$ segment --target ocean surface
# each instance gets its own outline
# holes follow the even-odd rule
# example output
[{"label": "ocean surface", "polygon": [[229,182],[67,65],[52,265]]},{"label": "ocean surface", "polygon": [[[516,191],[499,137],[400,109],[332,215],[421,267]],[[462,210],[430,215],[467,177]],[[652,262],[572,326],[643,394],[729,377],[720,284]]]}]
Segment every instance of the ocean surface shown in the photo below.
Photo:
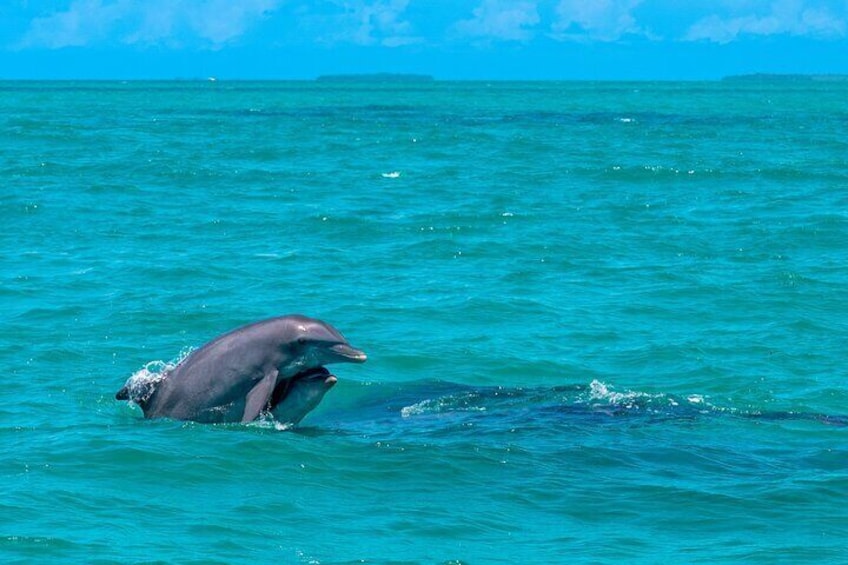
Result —
[{"label": "ocean surface", "polygon": [[[848,562],[848,84],[819,82],[587,83],[355,83],[199,82],[0,82],[0,489],[0,563],[235,563],[354,564]],[[138,408],[113,396],[134,373],[158,371],[221,333],[254,320],[298,312],[328,321],[370,356],[364,365],[333,365],[340,382],[295,431],[267,425],[211,425],[144,419]]]}]

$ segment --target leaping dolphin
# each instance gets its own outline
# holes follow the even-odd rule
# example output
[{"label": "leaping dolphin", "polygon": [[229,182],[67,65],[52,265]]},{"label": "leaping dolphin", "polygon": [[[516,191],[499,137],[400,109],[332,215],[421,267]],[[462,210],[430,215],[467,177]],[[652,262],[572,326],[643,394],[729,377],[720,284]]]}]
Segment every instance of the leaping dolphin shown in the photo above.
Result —
[{"label": "leaping dolphin", "polygon": [[295,424],[317,405],[336,380],[322,365],[341,362],[362,363],[368,358],[364,352],[351,346],[338,330],[319,320],[300,315],[289,315],[261,321],[238,328],[215,339],[192,353],[159,380],[136,384],[130,379],[116,395],[116,399],[134,401],[141,407],[146,418],[163,417],[207,423],[250,422],[265,414],[272,414],[286,424]]}]

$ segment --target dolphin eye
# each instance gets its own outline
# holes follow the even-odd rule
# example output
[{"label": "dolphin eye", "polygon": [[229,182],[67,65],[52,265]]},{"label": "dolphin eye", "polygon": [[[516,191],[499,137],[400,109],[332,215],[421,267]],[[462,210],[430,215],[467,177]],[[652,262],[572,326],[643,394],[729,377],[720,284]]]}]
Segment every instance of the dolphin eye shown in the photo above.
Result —
[{"label": "dolphin eye", "polygon": [[306,344],[306,340],[307,341],[305,337],[302,336],[297,338],[297,343],[302,346]]}]

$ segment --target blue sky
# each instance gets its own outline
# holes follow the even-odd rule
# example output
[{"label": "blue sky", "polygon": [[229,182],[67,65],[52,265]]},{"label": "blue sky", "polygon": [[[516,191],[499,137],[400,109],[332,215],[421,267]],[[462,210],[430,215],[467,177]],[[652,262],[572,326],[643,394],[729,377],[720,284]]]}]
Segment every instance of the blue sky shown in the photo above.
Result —
[{"label": "blue sky", "polygon": [[0,78],[160,79],[217,77],[221,79],[309,79],[325,73],[400,72],[429,74],[441,79],[714,79],[738,73],[848,73],[848,0],[184,0],[5,0],[0,9]]}]

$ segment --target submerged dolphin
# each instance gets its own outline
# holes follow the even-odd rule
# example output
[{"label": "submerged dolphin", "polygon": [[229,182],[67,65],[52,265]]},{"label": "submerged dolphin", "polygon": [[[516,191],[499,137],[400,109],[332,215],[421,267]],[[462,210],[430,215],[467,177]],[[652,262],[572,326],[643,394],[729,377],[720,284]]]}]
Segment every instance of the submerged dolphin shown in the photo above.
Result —
[{"label": "submerged dolphin", "polygon": [[295,424],[317,405],[337,379],[321,366],[331,363],[342,362],[363,363],[366,359],[366,354],[350,345],[335,328],[319,320],[300,315],[291,315],[269,319],[238,328],[215,339],[192,353],[159,380],[133,384],[131,378],[116,395],[116,399],[133,401],[140,405],[146,418],[164,417],[208,423],[235,422],[251,422],[264,413],[270,413],[281,418],[283,423]]}]

